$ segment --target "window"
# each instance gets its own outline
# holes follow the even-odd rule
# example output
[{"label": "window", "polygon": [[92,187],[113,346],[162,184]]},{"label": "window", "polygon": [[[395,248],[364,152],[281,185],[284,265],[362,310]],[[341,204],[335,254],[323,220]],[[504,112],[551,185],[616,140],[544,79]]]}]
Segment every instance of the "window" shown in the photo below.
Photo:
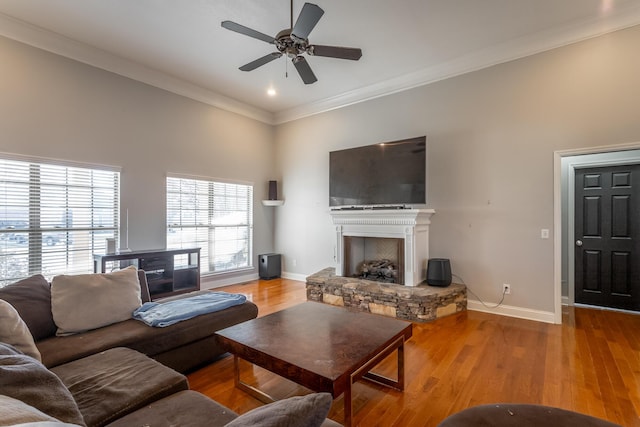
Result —
[{"label": "window", "polygon": [[175,177],[167,177],[167,247],[172,249],[201,247],[201,273],[227,272],[241,269],[252,268],[253,218],[253,186],[244,184],[219,182],[206,180]]},{"label": "window", "polygon": [[118,236],[119,189],[119,171],[105,168],[95,169],[87,167],[63,165],[59,162],[47,163],[39,159],[25,160],[14,156],[0,155],[0,287],[33,274],[41,273],[50,280],[54,275],[88,273],[93,271],[93,252],[105,252],[105,238]]}]

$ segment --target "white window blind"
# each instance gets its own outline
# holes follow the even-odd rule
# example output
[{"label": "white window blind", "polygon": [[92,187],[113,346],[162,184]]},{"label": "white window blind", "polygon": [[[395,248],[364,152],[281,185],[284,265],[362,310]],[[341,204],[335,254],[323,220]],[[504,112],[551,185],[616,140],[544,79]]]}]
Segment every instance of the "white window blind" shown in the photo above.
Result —
[{"label": "white window blind", "polygon": [[106,237],[118,237],[119,187],[119,171],[96,169],[5,158],[0,155],[0,287],[39,272],[49,279],[58,274],[72,274],[93,272],[93,252],[104,252]]},{"label": "white window blind", "polygon": [[253,219],[253,187],[249,185],[178,177],[167,177],[167,247],[172,249],[201,247],[201,273],[225,272],[252,267]]}]

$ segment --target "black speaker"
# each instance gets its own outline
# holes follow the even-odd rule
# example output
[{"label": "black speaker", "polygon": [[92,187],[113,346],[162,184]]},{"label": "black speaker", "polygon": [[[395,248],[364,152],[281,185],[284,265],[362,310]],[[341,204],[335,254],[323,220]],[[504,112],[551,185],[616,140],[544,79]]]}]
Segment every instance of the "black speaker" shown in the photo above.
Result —
[{"label": "black speaker", "polygon": [[269,181],[269,196],[268,200],[277,200],[277,181]]},{"label": "black speaker", "polygon": [[261,279],[268,280],[280,277],[281,273],[281,254],[270,253],[268,254],[263,254],[258,256],[259,266],[259,276]]},{"label": "black speaker", "polygon": [[427,284],[433,286],[446,287],[450,285],[452,281],[451,267],[449,259],[439,258],[433,258],[428,260],[427,273]]}]

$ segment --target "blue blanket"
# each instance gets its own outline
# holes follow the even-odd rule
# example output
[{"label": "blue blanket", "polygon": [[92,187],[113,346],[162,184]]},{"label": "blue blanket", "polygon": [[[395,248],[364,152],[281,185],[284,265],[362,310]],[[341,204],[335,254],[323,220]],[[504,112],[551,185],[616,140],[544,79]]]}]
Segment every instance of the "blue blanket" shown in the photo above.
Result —
[{"label": "blue blanket", "polygon": [[133,318],[142,321],[151,326],[160,327],[165,327],[200,315],[225,309],[233,306],[243,304],[246,300],[246,296],[239,294],[234,294],[223,292],[208,292],[202,294],[171,301],[165,303],[147,302],[133,312]]}]

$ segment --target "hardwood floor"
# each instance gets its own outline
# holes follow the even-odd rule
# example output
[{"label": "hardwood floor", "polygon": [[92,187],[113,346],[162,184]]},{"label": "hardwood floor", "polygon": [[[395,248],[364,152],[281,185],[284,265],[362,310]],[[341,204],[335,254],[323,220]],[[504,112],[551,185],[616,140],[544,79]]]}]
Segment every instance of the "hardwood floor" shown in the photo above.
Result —
[{"label": "hardwood floor", "polygon": [[[640,315],[581,308],[564,308],[562,325],[554,325],[470,311],[450,316],[428,323],[414,323],[413,337],[405,344],[406,364],[406,389],[402,393],[367,382],[358,382],[354,387],[354,426],[434,426],[447,416],[470,406],[495,402],[544,404],[584,413],[630,427],[640,426]],[[238,413],[243,413],[263,404],[236,388],[233,383],[233,357],[227,356],[187,376],[192,389],[202,392]],[[258,305],[260,316],[306,301],[305,283],[283,279],[275,279],[225,287],[225,291],[244,294]],[[278,398],[309,393],[306,389],[258,367],[245,366],[241,378]],[[341,423],[344,419],[343,396],[334,401],[329,417]],[[375,371],[394,376],[395,354],[378,366]]]}]

